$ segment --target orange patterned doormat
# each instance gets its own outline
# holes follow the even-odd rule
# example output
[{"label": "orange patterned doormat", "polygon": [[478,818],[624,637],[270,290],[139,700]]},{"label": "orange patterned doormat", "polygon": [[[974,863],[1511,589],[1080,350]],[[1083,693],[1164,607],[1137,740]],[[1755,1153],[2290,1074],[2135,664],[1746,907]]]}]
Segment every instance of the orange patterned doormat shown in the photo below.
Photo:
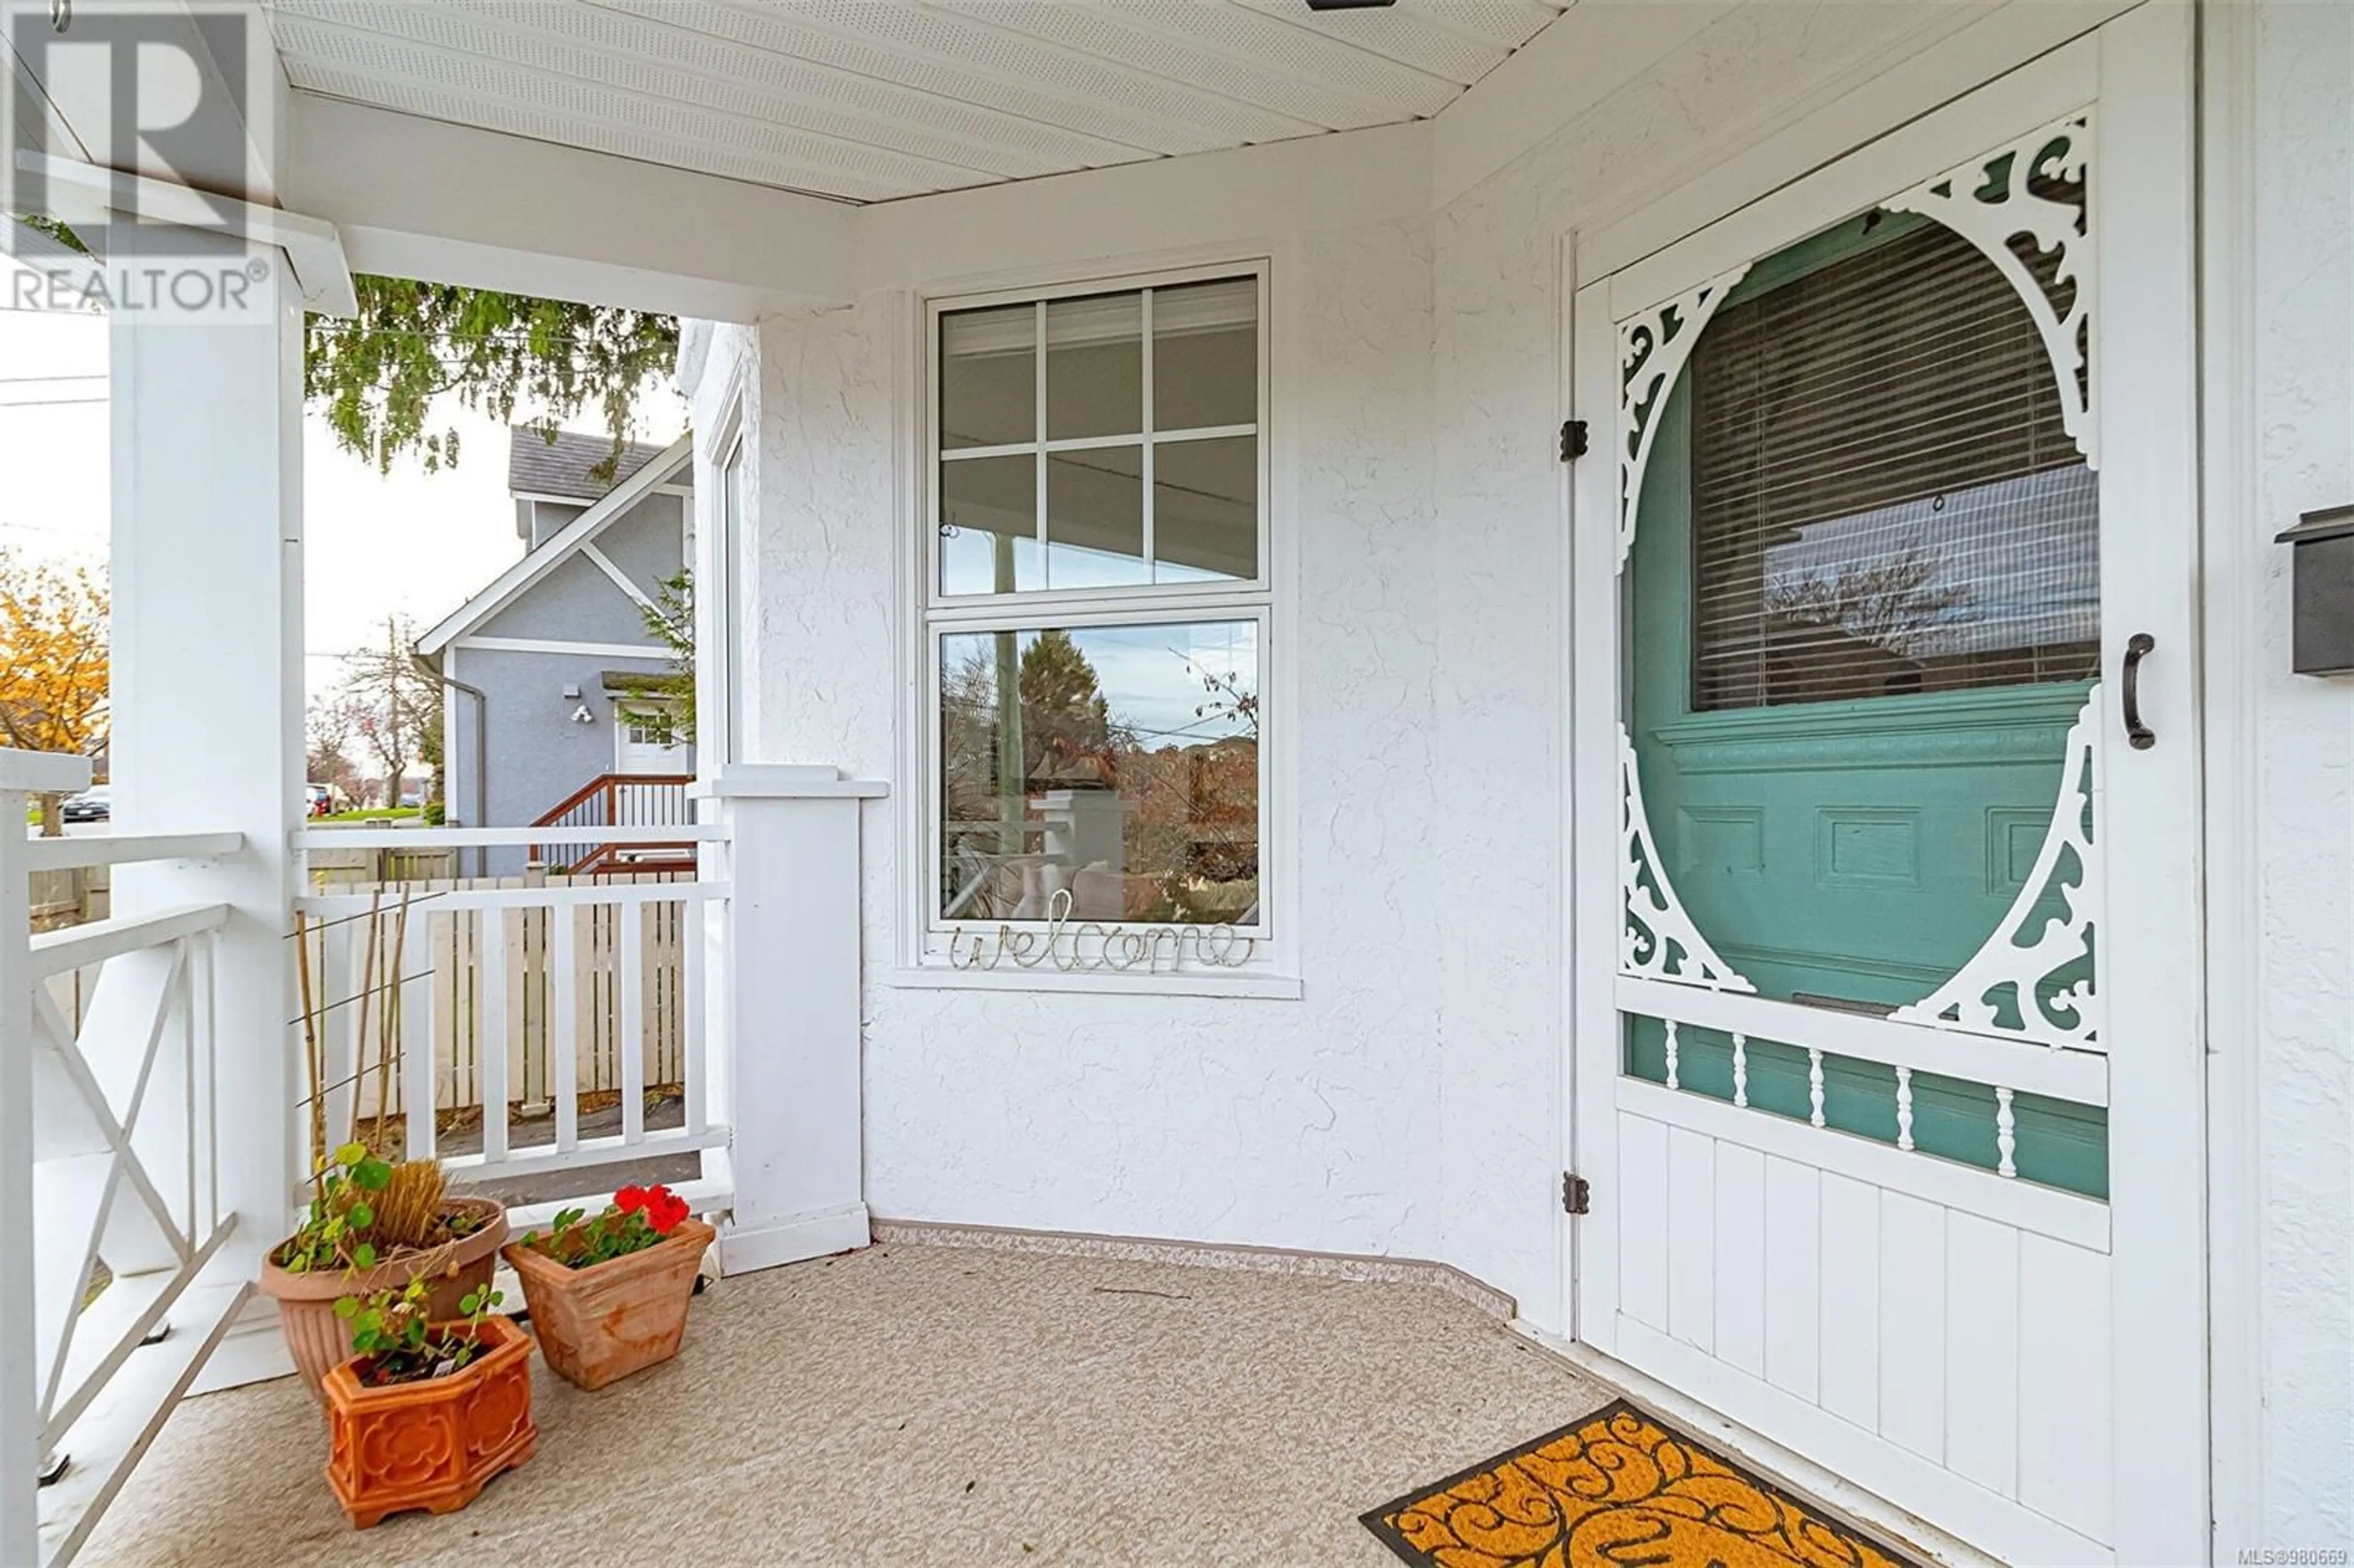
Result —
[{"label": "orange patterned doormat", "polygon": [[1443,1568],[1910,1568],[1905,1561],[1620,1401],[1585,1419],[1363,1515],[1363,1522],[1406,1563]]}]

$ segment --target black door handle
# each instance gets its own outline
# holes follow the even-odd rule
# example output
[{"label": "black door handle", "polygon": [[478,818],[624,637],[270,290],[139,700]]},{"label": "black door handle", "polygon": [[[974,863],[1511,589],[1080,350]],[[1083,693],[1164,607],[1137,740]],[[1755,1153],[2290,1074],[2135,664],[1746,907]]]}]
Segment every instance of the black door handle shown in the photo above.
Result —
[{"label": "black door handle", "polygon": [[2133,749],[2147,750],[2155,746],[2156,735],[2141,719],[2138,689],[2139,668],[2142,659],[2155,649],[2155,639],[2147,632],[2137,632],[2130,637],[2126,644],[2122,673],[2122,715],[2129,743]]}]

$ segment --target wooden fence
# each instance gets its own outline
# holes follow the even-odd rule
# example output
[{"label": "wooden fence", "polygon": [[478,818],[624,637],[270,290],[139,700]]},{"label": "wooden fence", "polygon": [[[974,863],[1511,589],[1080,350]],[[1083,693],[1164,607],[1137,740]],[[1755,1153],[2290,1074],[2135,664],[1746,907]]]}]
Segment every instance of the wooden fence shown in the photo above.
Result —
[{"label": "wooden fence", "polygon": [[35,871],[28,877],[31,930],[36,935],[108,918],[111,891],[110,866],[92,866]]},{"label": "wooden fence", "polygon": [[396,849],[376,848],[351,849],[338,848],[309,849],[305,854],[305,877],[315,891],[342,893],[355,891],[366,894],[378,885],[412,884],[427,878],[441,879],[445,885],[459,876],[460,851],[447,848]]},{"label": "wooden fence", "polygon": [[[30,931],[36,936],[109,918],[111,906],[111,866],[101,865],[35,871],[28,877]],[[65,969],[48,976],[46,983],[68,1026],[78,1033],[100,969],[97,965]]]},{"label": "wooden fence", "polygon": [[[355,1112],[363,1118],[376,1114],[379,1092],[395,1117],[404,1108],[397,1045],[389,1081],[376,1075],[374,1046],[358,1044],[365,1012],[368,1040],[376,1040],[403,896],[408,897],[412,954],[416,923],[425,923],[429,975],[404,964],[394,1040],[409,1033],[408,1011],[429,1010],[433,1047],[435,1107],[441,1112],[481,1107],[482,1007],[486,995],[504,992],[506,1097],[527,1108],[551,1101],[557,1007],[553,922],[572,924],[575,1088],[581,1095],[621,1090],[623,921],[639,920],[641,1081],[649,1086],[679,1086],[686,1075],[686,904],[668,901],[434,910],[434,894],[573,886],[603,888],[693,880],[688,873],[619,874],[577,879],[561,875],[413,880],[389,884],[334,884],[336,895],[381,896],[380,911],[312,929],[309,938],[316,1006],[356,1083]],[[482,972],[484,921],[504,921],[504,986],[486,989]],[[370,920],[374,921],[375,984],[363,983],[370,969]]]}]

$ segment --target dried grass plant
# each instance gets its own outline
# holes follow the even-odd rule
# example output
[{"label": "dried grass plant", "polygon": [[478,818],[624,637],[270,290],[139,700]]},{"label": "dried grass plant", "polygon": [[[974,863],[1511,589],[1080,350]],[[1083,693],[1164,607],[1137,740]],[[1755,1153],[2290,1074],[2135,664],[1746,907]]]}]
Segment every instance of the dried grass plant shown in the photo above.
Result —
[{"label": "dried grass plant", "polygon": [[444,1174],[437,1160],[408,1160],[393,1165],[388,1181],[373,1198],[374,1222],[368,1233],[383,1248],[405,1247],[420,1248],[444,1238],[441,1210],[446,1197]]}]

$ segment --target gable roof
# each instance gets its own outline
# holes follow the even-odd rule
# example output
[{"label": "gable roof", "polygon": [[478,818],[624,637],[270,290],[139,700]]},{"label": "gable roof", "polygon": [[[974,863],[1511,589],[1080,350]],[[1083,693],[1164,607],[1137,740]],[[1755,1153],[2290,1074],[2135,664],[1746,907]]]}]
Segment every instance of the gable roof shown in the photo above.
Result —
[{"label": "gable roof", "polygon": [[565,561],[656,488],[692,465],[693,438],[690,432],[655,452],[580,514],[525,556],[416,641],[416,652],[428,658],[438,656],[446,647],[502,609]]},{"label": "gable roof", "polygon": [[540,429],[525,426],[511,426],[508,483],[510,493],[594,502],[665,453],[666,447],[651,443],[631,443],[623,450],[611,481],[599,481],[589,471],[613,456],[613,443],[610,436],[578,431],[557,431],[552,442]]}]

